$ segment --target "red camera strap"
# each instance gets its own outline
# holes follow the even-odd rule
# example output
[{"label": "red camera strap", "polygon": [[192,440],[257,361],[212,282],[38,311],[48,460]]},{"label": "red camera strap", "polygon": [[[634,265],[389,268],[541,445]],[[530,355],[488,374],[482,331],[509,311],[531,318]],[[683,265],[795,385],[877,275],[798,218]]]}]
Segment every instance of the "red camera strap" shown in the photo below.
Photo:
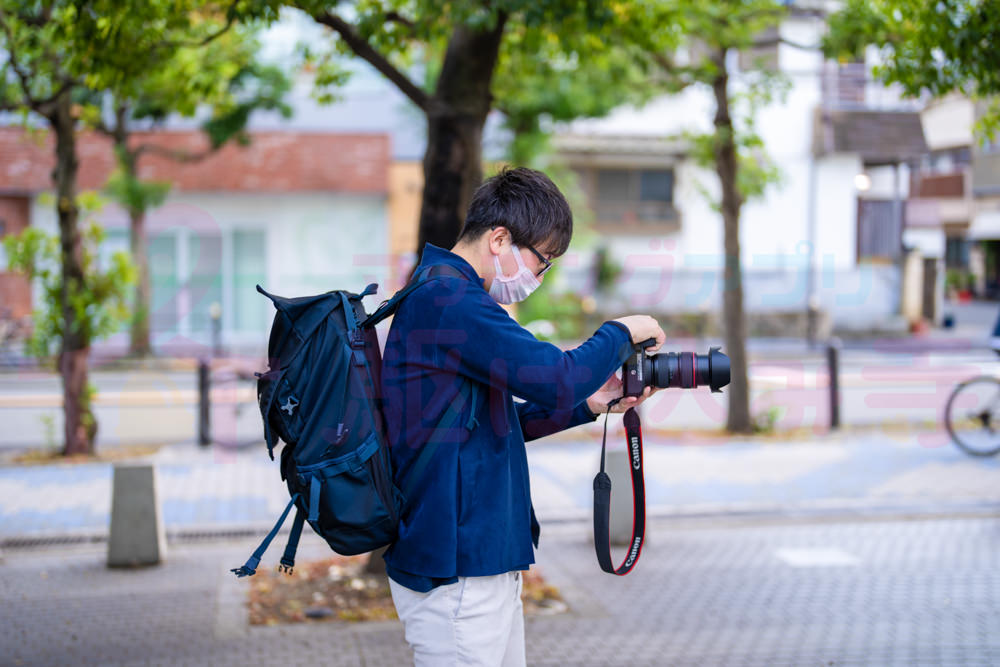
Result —
[{"label": "red camera strap", "polygon": [[627,410],[623,417],[626,434],[626,442],[630,465],[633,496],[633,529],[628,552],[621,566],[615,568],[612,561],[610,546],[610,514],[611,480],[605,471],[605,459],[608,415],[612,404],[608,406],[605,421],[604,435],[602,446],[600,472],[594,477],[594,541],[598,562],[605,572],[622,576],[630,572],[638,560],[642,547],[645,524],[645,510],[644,481],[642,467],[642,443],[640,418],[633,407]]}]

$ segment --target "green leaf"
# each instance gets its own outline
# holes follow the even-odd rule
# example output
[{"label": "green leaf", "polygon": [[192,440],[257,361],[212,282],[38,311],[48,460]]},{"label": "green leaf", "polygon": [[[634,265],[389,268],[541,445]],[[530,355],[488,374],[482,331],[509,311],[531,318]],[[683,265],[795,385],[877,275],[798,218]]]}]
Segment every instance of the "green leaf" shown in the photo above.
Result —
[{"label": "green leaf", "polygon": [[[919,0],[847,0],[841,9],[828,19],[829,30],[823,42],[824,53],[844,61],[861,60],[869,47],[877,50],[881,64],[873,69],[873,74],[886,84],[899,84],[908,96],[917,97],[927,93],[935,97],[956,93],[978,100],[988,100],[1000,94],[1000,61],[996,47],[1000,40],[1000,4],[992,0],[941,0],[934,2]],[[994,105],[987,109],[984,116],[977,124],[977,132],[991,136],[1000,120],[1000,110]]]}]

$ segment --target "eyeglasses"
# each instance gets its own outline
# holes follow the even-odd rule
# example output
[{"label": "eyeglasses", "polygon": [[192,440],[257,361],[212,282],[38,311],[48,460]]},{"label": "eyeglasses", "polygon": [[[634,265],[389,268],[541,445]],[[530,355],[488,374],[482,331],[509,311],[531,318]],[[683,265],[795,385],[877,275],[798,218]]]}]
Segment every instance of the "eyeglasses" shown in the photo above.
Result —
[{"label": "eyeglasses", "polygon": [[[536,277],[540,277],[552,268],[552,264],[550,260],[546,259],[543,255],[532,246],[528,244],[524,244],[539,260],[543,265],[541,269],[535,273]],[[496,229],[495,225],[491,230]]]},{"label": "eyeglasses", "polygon": [[543,265],[541,269],[535,273],[536,277],[540,277],[552,268],[552,263],[533,247],[530,245],[525,245],[539,260]]}]

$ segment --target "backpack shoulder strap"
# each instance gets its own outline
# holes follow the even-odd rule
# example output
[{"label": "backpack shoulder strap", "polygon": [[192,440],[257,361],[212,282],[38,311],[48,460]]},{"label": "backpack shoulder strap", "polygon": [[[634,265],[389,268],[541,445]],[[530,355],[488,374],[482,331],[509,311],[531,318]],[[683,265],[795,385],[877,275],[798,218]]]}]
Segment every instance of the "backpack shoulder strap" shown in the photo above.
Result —
[{"label": "backpack shoulder strap", "polygon": [[448,276],[462,278],[464,277],[459,270],[451,266],[443,264],[437,264],[421,270],[414,274],[409,283],[398,291],[388,300],[379,306],[377,310],[359,324],[359,328],[367,328],[375,326],[390,316],[394,314],[405,298],[418,288],[433,278],[441,276]]}]

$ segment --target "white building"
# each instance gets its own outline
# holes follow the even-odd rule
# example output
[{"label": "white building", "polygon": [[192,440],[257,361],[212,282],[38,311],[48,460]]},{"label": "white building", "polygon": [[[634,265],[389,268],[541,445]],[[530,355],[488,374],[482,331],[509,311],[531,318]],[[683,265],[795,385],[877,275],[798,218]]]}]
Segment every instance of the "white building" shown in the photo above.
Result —
[{"label": "white building", "polygon": [[[897,92],[866,80],[864,64],[841,66],[823,59],[821,52],[778,43],[753,54],[775,64],[791,83],[787,96],[758,111],[757,124],[768,154],[781,170],[783,182],[768,189],[763,199],[748,202],[742,208],[740,241],[746,306],[751,332],[804,335],[805,315],[811,300],[837,330],[881,331],[906,327],[900,315],[904,212],[909,183],[908,163],[926,153],[916,102],[902,100]],[[640,109],[622,108],[603,119],[575,121],[560,130],[556,143],[561,156],[577,171],[594,213],[594,225],[611,259],[624,268],[621,281],[603,309],[671,314],[721,313],[724,254],[722,218],[705,196],[718,197],[718,180],[714,173],[697,167],[688,156],[683,134],[709,132],[715,109],[711,91],[704,86],[661,98]],[[781,38],[798,45],[818,45],[825,26],[823,18],[795,3],[779,30]],[[728,63],[733,93],[745,85],[748,54],[732,52]],[[588,273],[589,256],[577,258],[578,275],[564,274],[568,284],[580,284]]]}]

